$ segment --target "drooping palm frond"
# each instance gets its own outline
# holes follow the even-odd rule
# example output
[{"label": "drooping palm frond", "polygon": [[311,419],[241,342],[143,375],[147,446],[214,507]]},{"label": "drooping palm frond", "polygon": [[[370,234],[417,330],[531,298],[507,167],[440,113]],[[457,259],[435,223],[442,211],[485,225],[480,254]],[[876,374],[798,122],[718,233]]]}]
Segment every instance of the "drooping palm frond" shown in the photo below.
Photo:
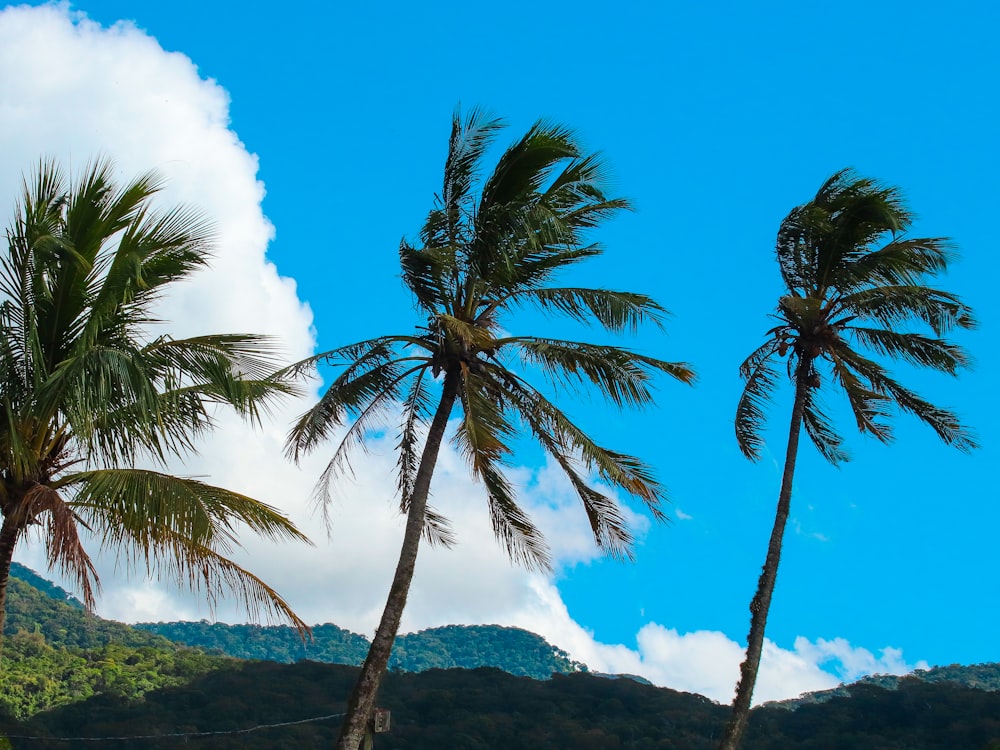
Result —
[{"label": "drooping palm frond", "polygon": [[252,607],[262,606],[291,620],[298,627],[301,623],[281,597],[249,572],[224,557],[238,547],[237,526],[244,526],[248,530],[267,538],[308,542],[307,538],[277,509],[241,494],[192,479],[139,469],[107,469],[78,472],[68,475],[52,486],[73,496],[66,504],[77,517],[100,537],[104,545],[125,560],[142,563],[148,571],[166,570],[180,582],[197,589],[201,587],[214,598],[221,592],[220,582]]},{"label": "drooping palm frond", "polygon": [[664,373],[686,383],[693,382],[694,372],[684,363],[668,362],[643,355],[618,347],[532,337],[499,339],[496,344],[498,350],[514,348],[522,361],[540,367],[544,375],[557,384],[586,385],[595,387],[601,395],[619,407],[642,407],[652,403],[653,397],[650,388],[655,372]]},{"label": "drooping palm frond", "polygon": [[744,381],[744,388],[737,406],[735,423],[737,442],[744,455],[751,460],[759,460],[764,444],[760,431],[766,419],[766,406],[775,390],[777,383],[775,359],[781,348],[781,339],[772,338],[752,353],[740,366],[740,374]]},{"label": "drooping palm frond", "polygon": [[885,367],[844,346],[837,354],[845,369],[849,368],[867,381],[871,392],[918,418],[934,430],[942,441],[966,452],[978,446],[976,439],[970,431],[963,426],[957,416],[949,410],[935,406],[900,384],[888,374]]},{"label": "drooping palm frond", "polygon": [[822,456],[834,466],[849,460],[849,455],[843,447],[843,439],[834,426],[832,421],[827,415],[819,399],[819,388],[810,388],[806,390],[803,416],[803,425],[807,434]]}]

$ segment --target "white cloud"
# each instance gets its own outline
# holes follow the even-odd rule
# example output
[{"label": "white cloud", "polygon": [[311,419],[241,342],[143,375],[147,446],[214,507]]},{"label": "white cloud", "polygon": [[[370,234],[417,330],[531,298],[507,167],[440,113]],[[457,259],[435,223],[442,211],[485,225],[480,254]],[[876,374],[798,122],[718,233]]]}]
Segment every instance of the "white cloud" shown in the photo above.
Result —
[{"label": "white cloud", "polygon": [[[297,297],[294,281],[281,277],[265,255],[274,230],[260,209],[264,188],[257,178],[257,157],[248,153],[229,126],[228,95],[217,83],[200,78],[195,64],[182,54],[165,52],[153,38],[126,22],[105,29],[61,5],[6,8],[0,12],[0,81],[0,216],[5,224],[21,173],[30,172],[41,155],[51,155],[76,171],[97,153],[113,156],[124,179],[154,167],[169,179],[163,200],[196,205],[214,220],[218,238],[214,266],[164,301],[161,313],[179,334],[235,331],[279,334],[291,359],[309,355],[314,347],[311,312]],[[354,482],[344,482],[331,509],[331,537],[311,507],[310,492],[325,460],[322,451],[296,468],[281,458],[285,427],[304,404],[288,404],[257,432],[227,414],[219,415],[219,432],[204,442],[200,453],[172,468],[252,495],[282,509],[316,541],[316,546],[275,544],[247,536],[237,558],[279,590],[307,622],[332,622],[367,634],[374,629],[394,566],[403,522],[393,508],[392,439],[375,440],[369,452],[356,454]],[[540,633],[598,671],[635,673],[677,689],[697,691],[724,702],[731,695],[742,650],[722,633],[703,631],[683,634],[652,622],[642,627],[633,646],[600,643],[571,618],[551,578],[513,567],[494,541],[482,495],[454,450],[445,448],[436,471],[432,503],[452,519],[460,541],[454,550],[423,549],[404,621],[407,630],[451,623],[495,623],[518,625]],[[767,644],[757,698],[762,700],[829,686],[860,671],[898,671],[906,668],[898,651],[885,649],[880,659],[843,641],[798,640],[792,652]],[[585,519],[556,468],[515,471],[527,508],[550,541],[558,566],[586,563],[597,556]],[[102,615],[126,621],[196,619],[212,615],[200,598],[133,571],[127,576],[120,561],[98,557],[104,589],[97,608]],[[37,544],[19,548],[17,560],[44,572],[44,553]],[[240,621],[246,614],[233,602],[221,601],[213,612],[222,620]],[[643,515],[628,515],[640,541],[649,522]]]}]

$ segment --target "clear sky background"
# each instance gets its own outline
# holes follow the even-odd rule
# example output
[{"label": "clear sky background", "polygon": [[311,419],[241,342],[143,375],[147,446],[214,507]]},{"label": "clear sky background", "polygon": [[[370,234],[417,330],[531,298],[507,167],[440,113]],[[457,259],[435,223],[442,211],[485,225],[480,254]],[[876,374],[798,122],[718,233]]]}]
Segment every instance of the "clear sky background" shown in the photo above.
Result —
[{"label": "clear sky background", "polygon": [[[154,167],[171,179],[165,199],[193,202],[214,218],[220,235],[215,266],[164,303],[164,313],[180,332],[261,331],[282,336],[290,358],[415,325],[417,317],[399,278],[396,250],[400,237],[416,235],[439,184],[454,107],[480,105],[507,119],[511,141],[540,116],[571,125],[589,148],[604,152],[618,188],[637,208],[600,229],[608,253],[573,276],[582,283],[650,293],[673,313],[665,336],[653,328],[621,342],[649,354],[693,363],[701,378],[694,389],[663,381],[655,410],[620,415],[588,397],[569,397],[568,410],[605,444],[644,457],[671,491],[670,525],[653,525],[637,511],[637,561],[627,565],[599,559],[567,489],[529,448],[516,471],[526,505],[550,536],[557,565],[550,577],[512,569],[491,541],[483,500],[453,452],[444,455],[433,489],[435,503],[452,516],[461,545],[422,555],[404,629],[486,621],[529,627],[599,670],[641,673],[659,684],[729,700],[749,619],[748,609],[773,519],[789,406],[787,387],[775,404],[767,454],[758,465],[743,460],[732,437],[740,361],[762,340],[781,287],[773,252],[774,232],[789,209],[808,200],[827,177],[844,166],[901,187],[919,218],[911,235],[954,237],[962,258],[938,285],[962,295],[978,313],[980,329],[956,337],[976,358],[976,368],[959,379],[900,373],[930,400],[956,409],[977,432],[983,447],[970,456],[949,449],[913,419],[898,419],[896,443],[886,448],[853,432],[850,417],[840,413],[853,461],[834,470],[803,442],[758,698],[786,697],[874,672],[903,671],[917,665],[1000,661],[997,556],[998,321],[996,216],[998,15],[991,3],[840,2],[836,4],[522,3],[247,4],[179,1],[155,4],[92,0],[75,4],[0,9],[0,211],[6,222],[21,175],[47,153],[78,167],[98,152],[114,157],[124,177]],[[304,618],[372,633],[388,585],[402,526],[393,513],[392,431],[356,463],[357,479],[337,495],[329,539],[308,501],[323,455],[294,468],[282,459],[280,441],[301,404],[290,404],[263,431],[251,432],[226,415],[200,455],[174,468],[253,494],[287,511],[316,540],[316,548],[277,547],[248,538],[241,560],[286,595]],[[125,620],[244,619],[247,615],[225,600],[210,611],[197,597],[104,559],[100,614]],[[16,559],[45,571],[38,544],[19,549]],[[534,333],[544,321],[526,314],[508,327]]]}]

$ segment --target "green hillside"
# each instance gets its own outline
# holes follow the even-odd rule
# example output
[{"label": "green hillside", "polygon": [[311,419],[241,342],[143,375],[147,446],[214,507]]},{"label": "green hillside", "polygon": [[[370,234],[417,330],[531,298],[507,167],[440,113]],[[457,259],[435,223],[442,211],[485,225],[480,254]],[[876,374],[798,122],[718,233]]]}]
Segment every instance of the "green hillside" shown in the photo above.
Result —
[{"label": "green hillside", "polygon": [[[729,709],[697,695],[578,673],[538,681],[491,669],[388,674],[379,702],[391,711],[391,732],[376,736],[378,750],[509,750],[513,748],[549,750],[713,750]],[[0,729],[19,747],[93,747],[96,742],[30,742],[19,738],[143,738],[114,741],[113,748],[153,750],[188,746],[218,750],[293,750],[331,746],[356,668],[311,662],[283,665],[267,662],[238,662],[198,676],[183,685],[151,691],[138,703],[107,695],[41,713],[20,724],[0,717]],[[1000,747],[1000,693],[907,678],[894,691],[864,683],[849,687],[848,695],[793,710],[777,707],[753,710],[745,750],[954,750],[958,749],[991,750]]]},{"label": "green hillside", "polygon": [[[518,628],[495,626],[458,626],[452,625],[400,636],[395,643],[389,669],[411,672],[433,669],[495,667],[514,675],[546,680],[554,673],[564,674],[587,669],[584,665],[570,659],[567,653],[551,645],[540,636]],[[294,629],[286,626],[234,625],[202,622],[141,623],[135,627],[193,647],[238,658],[293,663],[304,659],[328,663],[361,665],[370,643],[365,637],[329,624],[314,626],[311,640],[303,642]]]},{"label": "green hillside", "polygon": [[106,695],[127,702],[139,700],[145,693],[161,687],[184,684],[193,678],[234,661],[175,644],[163,637],[89,614],[67,598],[61,589],[41,591],[18,577],[10,577],[2,668],[0,672],[0,711],[15,718],[24,719],[40,711],[85,700],[97,695]]},{"label": "green hillside", "polygon": [[[316,627],[317,638],[308,644],[287,639],[287,629],[174,622],[138,629],[92,616],[79,608],[64,591],[50,585],[44,591],[12,577],[7,631],[0,674],[0,733],[7,733],[15,747],[95,748],[117,737],[113,748],[172,748],[188,743],[203,748],[293,748],[330,746],[356,669],[352,666],[320,663],[316,656],[361,658],[368,641],[332,625]],[[392,733],[377,737],[378,750],[452,749],[485,750],[527,747],[543,750],[696,750],[714,748],[729,709],[702,697],[622,679],[610,680],[591,674],[539,637],[516,628],[448,626],[401,637],[396,670],[388,676],[379,703],[392,711]],[[754,709],[745,750],[832,750],[862,748],[929,750],[960,748],[1000,750],[1000,664],[938,667],[906,677],[877,676],[801,699]],[[284,660],[239,660],[178,644],[152,629],[193,639],[199,633],[219,653],[239,642],[257,657],[266,653]],[[538,680],[492,668],[441,669],[436,666],[469,665],[479,661],[501,662],[511,669],[539,670],[550,679]]]}]

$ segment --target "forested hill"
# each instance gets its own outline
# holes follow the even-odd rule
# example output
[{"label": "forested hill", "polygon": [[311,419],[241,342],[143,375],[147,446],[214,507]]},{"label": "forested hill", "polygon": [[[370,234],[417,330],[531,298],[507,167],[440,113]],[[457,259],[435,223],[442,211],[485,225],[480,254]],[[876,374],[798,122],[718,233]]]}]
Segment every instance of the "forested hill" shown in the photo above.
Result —
[{"label": "forested hill", "polygon": [[[330,624],[314,626],[312,639],[304,642],[295,630],[287,626],[229,625],[223,623],[195,622],[145,623],[133,627],[87,614],[78,600],[24,566],[13,564],[5,632],[11,636],[19,631],[40,633],[50,646],[88,649],[113,644],[134,647],[161,647],[171,642],[230,657],[288,663],[304,660],[360,666],[370,643],[365,637]],[[398,637],[389,668],[409,673],[434,668],[459,668],[496,667],[516,676],[546,679],[553,675],[586,670],[586,666],[570,659],[567,653],[524,629],[497,626],[445,626]]]},{"label": "forested hill", "polygon": [[[399,636],[390,663],[390,669],[408,672],[416,672],[434,668],[462,668],[495,667],[514,675],[546,680],[554,673],[562,674],[586,670],[585,665],[570,659],[567,653],[551,645],[541,637],[522,629],[498,626],[456,626],[452,625]],[[370,642],[364,637],[330,624],[314,626],[311,640],[303,642],[294,629],[286,626],[234,625],[199,622],[140,623],[136,627],[186,645],[237,658],[292,663],[305,659],[328,663],[360,665],[366,654]]]},{"label": "forested hill", "polygon": [[[159,634],[98,618],[73,605],[65,592],[50,586],[47,593],[12,577],[0,685],[0,738],[7,735],[15,747],[92,747],[110,737],[120,750],[172,748],[188,741],[211,750],[330,746],[357,668],[305,659],[293,664],[240,660],[181,646]],[[701,696],[589,674],[537,636],[512,628],[451,626],[404,637],[398,663],[428,668],[431,653],[438,663],[502,658],[513,649],[527,655],[522,662],[547,665],[550,658],[573,672],[541,680],[513,676],[498,669],[428,669],[415,674],[399,670],[388,676],[379,702],[392,711],[392,731],[376,740],[382,750],[418,750],[445,747],[461,750],[487,750],[528,747],[544,750],[656,750],[669,747],[696,750],[714,748],[729,710]],[[774,704],[753,710],[745,750],[844,750],[870,747],[885,750],[1000,749],[1000,666],[994,665],[934,668],[903,679],[878,676],[794,703]],[[317,628],[330,641],[364,649],[365,639],[330,625]],[[241,626],[197,624],[203,632],[226,633],[235,640]]]}]

